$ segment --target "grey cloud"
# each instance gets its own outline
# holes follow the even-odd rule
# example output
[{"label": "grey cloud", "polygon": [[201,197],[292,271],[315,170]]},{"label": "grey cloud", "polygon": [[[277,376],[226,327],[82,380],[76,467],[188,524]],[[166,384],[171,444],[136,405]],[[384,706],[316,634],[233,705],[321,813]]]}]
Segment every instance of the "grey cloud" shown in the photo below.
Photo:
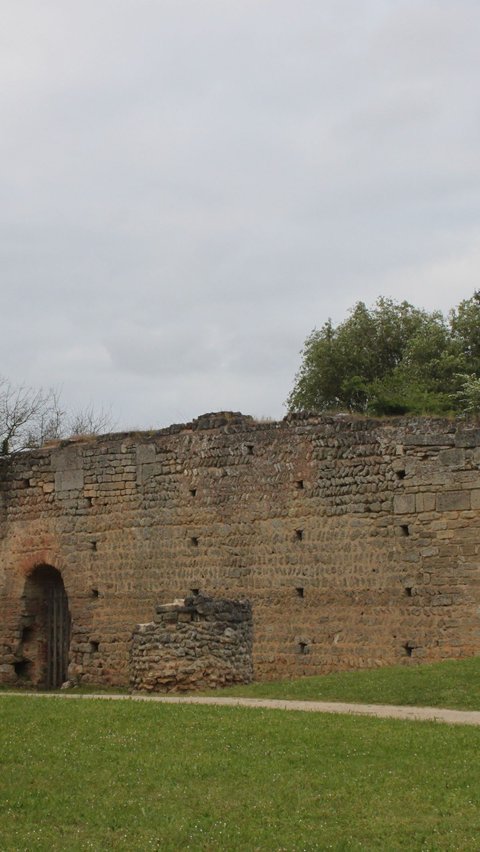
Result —
[{"label": "grey cloud", "polygon": [[380,293],[446,308],[478,287],[479,115],[476,90],[479,73],[480,8],[468,0],[393,4],[388,0],[275,1],[104,0],[100,3],[26,0],[6,5],[0,43],[0,199],[0,370],[19,380],[61,385],[71,403],[110,401],[119,419],[137,426],[188,418],[205,409],[230,407],[279,416],[299,362],[298,352],[307,333],[331,316],[338,321],[356,299],[372,300]]},{"label": "grey cloud", "polygon": [[106,347],[111,359],[113,368],[119,371],[125,370],[144,375],[155,375],[163,380],[185,374],[205,373],[214,368],[222,354],[215,345],[214,335],[200,325],[196,328],[193,316],[189,325],[164,324],[160,331],[157,326],[162,323],[162,317],[158,316],[154,328],[149,328],[131,325],[117,331],[107,339]]}]

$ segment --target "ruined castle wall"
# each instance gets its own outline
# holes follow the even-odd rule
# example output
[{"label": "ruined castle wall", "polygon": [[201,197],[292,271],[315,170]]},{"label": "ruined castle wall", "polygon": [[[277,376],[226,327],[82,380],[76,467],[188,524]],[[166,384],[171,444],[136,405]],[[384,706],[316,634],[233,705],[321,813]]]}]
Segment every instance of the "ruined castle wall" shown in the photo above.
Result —
[{"label": "ruined castle wall", "polygon": [[220,687],[240,683],[248,683],[253,679],[252,645],[253,636],[251,607],[249,601],[235,601],[209,598],[196,594],[176,603],[157,606],[153,622],[137,625],[134,631],[130,653],[131,686],[135,692],[179,692]]},{"label": "ruined castle wall", "polygon": [[310,674],[327,671],[479,653],[480,467],[480,428],[446,420],[412,419],[372,420],[337,417],[293,417],[279,423],[256,423],[247,417],[209,416],[152,434],[125,434],[72,443],[22,454],[0,463],[0,677],[11,682],[14,662],[21,657],[21,621],[25,580],[35,565],[48,564],[61,571],[72,615],[71,673],[90,683],[128,683],[128,648],[134,624],[149,621],[155,604],[198,590],[214,597],[248,598],[253,604],[255,673],[257,677]]}]

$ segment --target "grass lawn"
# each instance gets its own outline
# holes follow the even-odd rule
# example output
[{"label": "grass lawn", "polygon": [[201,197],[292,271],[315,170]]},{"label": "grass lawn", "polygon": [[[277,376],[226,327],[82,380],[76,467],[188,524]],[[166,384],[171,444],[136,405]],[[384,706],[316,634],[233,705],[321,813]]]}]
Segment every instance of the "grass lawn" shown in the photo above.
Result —
[{"label": "grass lawn", "polygon": [[[450,660],[438,663],[412,666],[399,666],[348,672],[341,672],[320,676],[270,682],[262,682],[208,691],[199,694],[209,695],[330,701],[440,707],[469,710],[480,710],[480,656],[458,661]],[[127,688],[84,685],[73,690],[80,693],[129,693]],[[0,686],[0,692],[13,690],[8,686]]]},{"label": "grass lawn", "polygon": [[480,836],[480,730],[468,727],[240,708],[147,704],[96,700],[80,701],[0,695],[0,850],[11,850],[230,850],[416,850],[477,850]]},{"label": "grass lawn", "polygon": [[400,666],[351,672],[334,673],[322,676],[233,687],[203,694],[232,695],[254,697],[328,701],[332,700],[350,702],[439,707],[475,710],[480,710],[480,656],[459,661],[452,660],[439,663],[416,666]]}]

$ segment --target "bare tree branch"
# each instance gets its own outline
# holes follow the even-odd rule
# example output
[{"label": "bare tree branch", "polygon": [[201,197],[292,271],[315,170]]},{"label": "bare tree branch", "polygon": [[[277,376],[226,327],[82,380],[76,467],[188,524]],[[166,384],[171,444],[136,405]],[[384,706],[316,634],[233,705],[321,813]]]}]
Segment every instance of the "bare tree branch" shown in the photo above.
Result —
[{"label": "bare tree branch", "polygon": [[70,436],[102,434],[112,430],[113,424],[111,412],[103,408],[97,411],[91,404],[90,406],[80,411],[74,413],[67,419],[68,429],[68,433]]},{"label": "bare tree branch", "polygon": [[98,413],[91,405],[84,410],[69,415],[62,407],[59,392],[55,389],[35,389],[24,385],[16,386],[7,379],[0,376],[0,455],[40,446],[49,440],[81,434],[90,435],[112,430],[112,419],[110,413],[103,408]]}]

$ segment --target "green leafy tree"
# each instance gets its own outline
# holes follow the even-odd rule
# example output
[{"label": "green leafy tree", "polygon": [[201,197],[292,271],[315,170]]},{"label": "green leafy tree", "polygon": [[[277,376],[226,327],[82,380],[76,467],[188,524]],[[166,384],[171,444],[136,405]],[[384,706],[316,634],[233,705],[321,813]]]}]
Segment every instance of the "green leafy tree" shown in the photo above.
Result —
[{"label": "green leafy tree", "polygon": [[[461,303],[446,319],[438,310],[430,313],[405,302],[398,303],[390,299],[381,298],[369,309],[362,301],[356,304],[345,321],[334,327],[330,320],[319,330],[314,330],[305,341],[301,366],[287,402],[290,410],[305,410],[324,411],[343,410],[377,414],[428,413],[443,413],[462,410],[462,389],[468,377],[480,377],[480,294],[476,292],[472,298]],[[469,412],[474,403],[470,393]]]},{"label": "green leafy tree", "polygon": [[452,310],[449,317],[452,337],[462,353],[469,372],[480,373],[480,290],[477,290],[470,299],[462,301],[457,308]]},{"label": "green leafy tree", "polygon": [[480,377],[469,375],[459,377],[464,381],[456,395],[460,405],[460,408],[466,413],[476,413],[480,412]]}]

